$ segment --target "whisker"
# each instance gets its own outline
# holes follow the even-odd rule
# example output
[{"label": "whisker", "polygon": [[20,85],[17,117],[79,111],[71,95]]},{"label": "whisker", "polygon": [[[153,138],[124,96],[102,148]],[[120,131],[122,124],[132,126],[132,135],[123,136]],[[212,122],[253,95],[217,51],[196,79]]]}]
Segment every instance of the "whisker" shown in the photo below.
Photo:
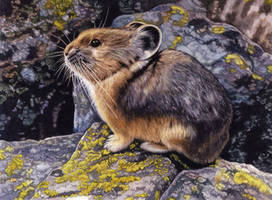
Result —
[{"label": "whisker", "polygon": [[61,41],[66,45],[68,44],[60,37],[53,35],[55,34],[50,33],[49,35],[50,35],[57,39]]},{"label": "whisker", "polygon": [[56,47],[61,49],[64,50],[65,48],[58,45],[56,45]]},{"label": "whisker", "polygon": [[54,51],[46,53],[50,55],[51,54],[63,54],[63,51]]},{"label": "whisker", "polygon": [[107,21],[108,16],[110,7],[108,7],[107,10],[106,16],[104,22],[102,26],[102,28],[104,28]]},{"label": "whisker", "polygon": [[92,72],[95,77],[95,78],[98,82],[100,88],[101,86],[101,88],[105,93],[111,100],[116,106],[116,103],[109,93],[102,87],[101,82],[99,79],[99,78],[95,72],[94,73],[94,69],[93,69],[81,60],[82,64],[84,64],[84,66]]},{"label": "whisker", "polygon": [[48,55],[48,57],[53,58],[64,56],[61,54],[58,55]]},{"label": "whisker", "polygon": [[70,44],[71,41],[65,33],[64,31],[61,31],[64,35]]},{"label": "whisker", "polygon": [[[101,82],[97,76],[92,70],[90,67],[86,66],[86,63],[85,63],[81,60],[80,59],[81,63],[79,64],[82,64],[88,68],[86,69],[89,69],[91,73],[92,74],[90,74],[95,81],[99,86],[112,101],[115,105],[116,105],[115,101],[113,99],[103,87],[102,88]],[[113,109],[111,107],[105,99],[103,99],[103,100],[105,104],[110,110],[114,115],[117,119],[117,116]],[[86,76],[86,72],[82,72],[85,74]],[[83,67],[81,66],[82,67],[82,71],[83,71]]]}]

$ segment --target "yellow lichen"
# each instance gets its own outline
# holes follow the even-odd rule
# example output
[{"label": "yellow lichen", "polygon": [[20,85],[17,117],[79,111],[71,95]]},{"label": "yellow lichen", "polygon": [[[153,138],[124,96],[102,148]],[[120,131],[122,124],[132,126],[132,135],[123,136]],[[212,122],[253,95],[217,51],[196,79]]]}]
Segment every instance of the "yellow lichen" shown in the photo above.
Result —
[{"label": "yellow lichen", "polygon": [[191,196],[189,195],[185,195],[183,196],[185,200],[190,200]]},{"label": "yellow lichen", "polygon": [[23,155],[22,157],[22,154],[20,154],[13,157],[13,158],[8,164],[5,170],[5,171],[9,177],[10,176],[13,175],[15,170],[20,170],[22,167],[24,163],[24,161],[22,159]]},{"label": "yellow lichen", "polygon": [[39,183],[37,187],[38,189],[45,188],[47,189],[49,184],[49,182],[48,181],[44,181],[40,183]]},{"label": "yellow lichen", "polygon": [[246,4],[247,3],[255,0],[244,0]]},{"label": "yellow lichen", "polygon": [[253,46],[255,45],[248,45],[248,53],[250,54],[254,54],[255,47]]},{"label": "yellow lichen", "polygon": [[179,20],[175,20],[173,21],[173,25],[183,27],[188,23],[189,17],[189,13],[183,9],[177,6],[173,6],[175,5],[171,6],[171,11],[167,12],[167,15],[163,17],[164,21],[165,22],[169,22],[172,16],[172,15],[177,14],[183,15],[181,16],[183,17]]},{"label": "yellow lichen", "polygon": [[172,197],[171,197],[166,200],[176,200]]},{"label": "yellow lichen", "polygon": [[272,0],[265,0],[264,3],[265,4],[272,5]]},{"label": "yellow lichen", "polygon": [[63,30],[66,23],[64,20],[58,19],[60,20],[54,20],[53,24],[59,29],[57,30]]},{"label": "yellow lichen", "polygon": [[160,198],[160,191],[157,190],[155,193],[155,200],[159,200]]},{"label": "yellow lichen", "polygon": [[59,30],[62,30],[67,22],[62,19],[64,18],[61,18],[65,15],[68,15],[70,20],[76,16],[76,13],[72,10],[71,10],[73,7],[73,0],[47,0],[43,6],[44,9],[49,10],[53,10],[53,14],[55,17],[55,19],[53,23]]},{"label": "yellow lichen", "polygon": [[226,187],[225,186],[223,183],[217,183],[219,184],[215,184],[216,189],[221,191],[222,190]]},{"label": "yellow lichen", "polygon": [[230,68],[229,71],[231,73],[235,73],[236,71],[236,69],[234,68]]},{"label": "yellow lichen", "polygon": [[10,152],[10,153],[14,151],[14,148],[12,146],[8,146],[3,150],[9,152]]},{"label": "yellow lichen", "polygon": [[172,47],[171,45],[170,49],[175,49],[177,45],[178,44],[182,43],[182,37],[180,36],[176,36],[173,42],[172,43]]},{"label": "yellow lichen", "polygon": [[147,193],[143,193],[139,194],[136,194],[136,197],[147,197],[148,196]]},{"label": "yellow lichen", "polygon": [[263,80],[264,79],[260,76],[254,73],[252,73],[252,77],[255,79],[259,80]]},{"label": "yellow lichen", "polygon": [[14,199],[16,200],[22,200],[30,193],[28,192],[34,191],[34,187],[30,186],[33,182],[33,180],[27,180],[23,182],[20,185],[16,186],[14,190],[16,191],[20,190],[20,192],[17,198]]},{"label": "yellow lichen", "polygon": [[53,197],[58,195],[59,194],[55,191],[57,190],[53,190],[45,189],[47,190],[43,190],[43,193],[49,196],[49,197]]},{"label": "yellow lichen", "polygon": [[245,61],[237,54],[228,54],[225,58],[226,63],[231,63],[231,61],[235,61],[233,62],[241,68],[239,69],[244,69],[248,68],[248,67]]},{"label": "yellow lichen", "polygon": [[221,34],[225,32],[225,28],[222,26],[214,26],[211,31],[212,33],[217,34]]},{"label": "yellow lichen", "polygon": [[178,155],[173,153],[174,154],[169,155],[171,156],[169,157],[173,159],[180,164],[183,168],[188,169],[189,169],[189,166],[185,163],[184,163],[180,160]]},{"label": "yellow lichen", "polygon": [[33,172],[34,171],[33,168],[28,168],[30,169],[27,169],[26,173],[27,171],[27,175],[31,175]]},{"label": "yellow lichen", "polygon": [[4,150],[0,150],[0,160],[2,160],[6,159],[6,155],[4,154]]},{"label": "yellow lichen", "polygon": [[[74,182],[72,181],[78,182],[78,195],[89,195],[94,189],[100,189],[105,192],[109,192],[116,188],[121,188],[121,192],[129,191],[129,183],[132,182],[139,181],[140,177],[132,175],[126,175],[120,176],[122,170],[123,171],[134,174],[138,171],[143,169],[151,165],[156,167],[154,171],[162,176],[166,180],[170,179],[165,174],[169,171],[163,164],[160,156],[155,156],[139,162],[132,162],[124,159],[121,157],[133,157],[137,155],[132,152],[119,153],[111,154],[108,150],[102,149],[99,151],[94,151],[94,148],[101,147],[106,138],[102,136],[108,136],[109,131],[107,126],[103,126],[102,130],[94,133],[92,129],[89,130],[79,143],[78,148],[67,163],[62,166],[63,176],[54,178],[56,183],[62,183],[67,181]],[[40,189],[42,187],[47,189],[48,185],[47,182],[39,185]],[[93,179],[89,174],[93,172],[96,174],[97,178]],[[112,169],[112,166],[117,164],[117,168]],[[138,194],[142,196],[146,194]],[[98,138],[93,136],[100,136]]]},{"label": "yellow lichen", "polygon": [[197,191],[198,193],[198,187],[195,185],[191,187],[192,192],[196,193]]},{"label": "yellow lichen", "polygon": [[253,196],[247,193],[242,194],[243,197],[249,200],[255,200],[257,199]]},{"label": "yellow lichen", "polygon": [[134,200],[134,197],[129,197],[127,198],[125,199],[127,200]]},{"label": "yellow lichen", "polygon": [[39,193],[35,193],[32,198],[32,199],[36,199],[40,197],[40,194]]},{"label": "yellow lichen", "polygon": [[272,194],[271,189],[268,185],[263,182],[260,178],[257,178],[252,175],[251,175],[244,171],[239,171],[237,172],[236,172],[233,179],[236,184],[246,184],[259,190],[259,192],[263,193],[267,195],[271,195]]},{"label": "yellow lichen", "polygon": [[215,183],[218,184],[223,180],[225,181],[229,181],[231,178],[230,174],[225,168],[221,168],[223,169],[220,169],[219,173],[217,172],[214,178],[215,179]]},{"label": "yellow lichen", "polygon": [[267,72],[270,73],[272,73],[272,65],[269,65],[265,68],[267,68]]},{"label": "yellow lichen", "polygon": [[32,182],[33,184],[33,180],[27,180],[23,182],[19,185],[15,187],[15,191],[20,190],[24,189],[22,188],[29,186]]},{"label": "yellow lichen", "polygon": [[29,187],[28,187],[20,192],[18,197],[13,200],[24,200],[25,198],[29,193],[30,192],[35,190],[35,188],[31,186]]},{"label": "yellow lichen", "polygon": [[63,16],[68,13],[67,12],[67,11],[72,8],[73,4],[73,0],[47,0],[43,7],[45,9],[50,10],[54,10],[54,14],[55,14],[59,16]]}]

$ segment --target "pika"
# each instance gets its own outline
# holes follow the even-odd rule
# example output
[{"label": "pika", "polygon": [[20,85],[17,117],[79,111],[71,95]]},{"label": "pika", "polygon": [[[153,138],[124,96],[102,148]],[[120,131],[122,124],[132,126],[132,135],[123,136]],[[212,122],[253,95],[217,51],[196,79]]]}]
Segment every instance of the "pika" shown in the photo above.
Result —
[{"label": "pika", "polygon": [[180,51],[168,50],[158,52],[162,39],[162,33],[157,26],[137,22],[133,22],[121,28],[97,28],[85,30],[64,49],[65,64],[73,77],[84,83],[100,117],[106,122],[114,134],[107,139],[104,147],[110,151],[117,152],[126,148],[136,139],[142,140],[141,149],[156,153],[162,153],[170,151],[176,151],[183,154],[191,160],[201,164],[212,162],[217,158],[229,139],[229,128],[232,117],[232,106],[223,87],[216,78],[195,59],[189,55]]}]

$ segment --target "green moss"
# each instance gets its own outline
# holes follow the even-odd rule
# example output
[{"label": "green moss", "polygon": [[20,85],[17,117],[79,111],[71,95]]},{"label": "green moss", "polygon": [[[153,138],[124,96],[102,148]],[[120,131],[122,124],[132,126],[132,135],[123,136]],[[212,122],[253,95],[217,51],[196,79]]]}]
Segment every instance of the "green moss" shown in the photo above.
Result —
[{"label": "green moss", "polygon": [[13,158],[8,164],[5,170],[5,172],[6,172],[8,176],[10,176],[14,174],[14,171],[18,169],[19,170],[21,169],[24,163],[24,161],[22,159],[23,155],[22,157],[22,154],[20,154],[13,157]]},{"label": "green moss", "polygon": [[236,172],[233,179],[236,184],[246,184],[259,190],[259,192],[263,193],[267,195],[271,195],[272,193],[271,188],[260,179],[253,176],[244,171],[239,171],[237,172]]}]

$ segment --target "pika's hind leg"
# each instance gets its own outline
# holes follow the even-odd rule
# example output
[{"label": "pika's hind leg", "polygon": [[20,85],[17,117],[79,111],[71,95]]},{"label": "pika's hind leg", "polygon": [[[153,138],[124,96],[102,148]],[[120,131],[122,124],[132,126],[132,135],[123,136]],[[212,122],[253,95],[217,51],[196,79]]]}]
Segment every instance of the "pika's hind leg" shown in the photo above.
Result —
[{"label": "pika's hind leg", "polygon": [[110,135],[105,144],[104,143],[104,148],[105,148],[112,152],[117,152],[122,150],[126,148],[132,143],[133,139],[133,138],[122,136],[124,135],[121,135],[117,134],[119,135],[113,134],[115,135]]},{"label": "pika's hind leg", "polygon": [[168,148],[165,146],[161,144],[158,144],[150,142],[145,142],[143,143],[142,143],[140,147],[145,150],[150,152],[157,153],[164,153],[168,152]]}]

